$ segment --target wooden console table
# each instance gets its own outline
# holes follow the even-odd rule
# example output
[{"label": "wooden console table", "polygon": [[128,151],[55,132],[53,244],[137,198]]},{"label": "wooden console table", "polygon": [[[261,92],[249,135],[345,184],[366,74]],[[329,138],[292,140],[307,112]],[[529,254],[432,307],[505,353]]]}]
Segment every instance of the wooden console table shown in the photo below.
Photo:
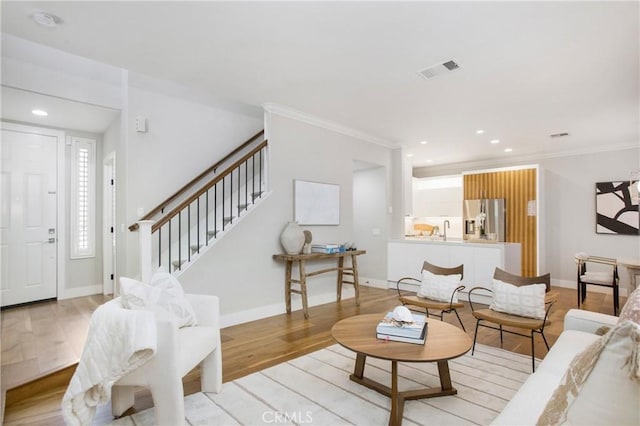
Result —
[{"label": "wooden console table", "polygon": [[[285,280],[285,294],[286,310],[288,314],[291,313],[291,293],[301,294],[303,309],[305,319],[308,319],[307,291],[306,282],[307,278],[328,272],[337,271],[337,301],[341,301],[342,289],[342,285],[347,284],[354,285],[355,293],[356,306],[359,306],[359,286],[357,264],[356,256],[366,254],[366,250],[356,250],[337,253],[319,253],[288,255],[289,254],[274,254],[272,259],[286,261]],[[337,259],[337,267],[323,269],[312,272],[307,272],[304,264],[308,261],[323,260],[325,259]],[[299,279],[292,279],[292,271],[294,263],[298,263],[299,275]],[[351,266],[344,266],[344,260],[347,256],[351,258]],[[292,289],[292,284],[299,284],[299,289]],[[345,277],[351,277],[352,281],[345,280]]]}]

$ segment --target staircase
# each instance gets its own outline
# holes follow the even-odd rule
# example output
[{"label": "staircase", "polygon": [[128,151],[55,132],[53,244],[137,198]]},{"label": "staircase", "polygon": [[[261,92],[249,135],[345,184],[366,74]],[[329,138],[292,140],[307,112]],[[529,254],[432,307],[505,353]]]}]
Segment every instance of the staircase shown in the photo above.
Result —
[{"label": "staircase", "polygon": [[268,195],[267,168],[268,141],[263,139],[263,130],[231,152],[221,160],[203,172],[128,229],[140,232],[140,252],[142,281],[146,281],[150,278],[152,269],[162,268],[176,275],[180,274],[196,261],[199,257],[224,236],[248,214]]}]

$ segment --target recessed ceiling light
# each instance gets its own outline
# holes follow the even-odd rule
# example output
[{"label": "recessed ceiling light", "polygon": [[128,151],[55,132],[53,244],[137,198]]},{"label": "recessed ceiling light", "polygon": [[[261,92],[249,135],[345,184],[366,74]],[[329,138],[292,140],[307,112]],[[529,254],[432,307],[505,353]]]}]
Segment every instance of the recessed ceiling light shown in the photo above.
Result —
[{"label": "recessed ceiling light", "polygon": [[489,142],[492,144],[496,144],[500,143],[500,140],[496,139],[494,139]]},{"label": "recessed ceiling light", "polygon": [[420,144],[425,145],[429,142],[425,140],[422,140],[420,143]]},{"label": "recessed ceiling light", "polygon": [[483,134],[484,132],[484,130],[480,129],[475,132],[478,134]]},{"label": "recessed ceiling light", "polygon": [[407,157],[412,157],[415,155],[413,154],[407,154]]},{"label": "recessed ceiling light", "polygon": [[34,109],[33,111],[32,109],[32,114],[39,116],[48,116],[48,113],[46,111],[38,109]]},{"label": "recessed ceiling light", "polygon": [[509,153],[507,152],[512,152],[512,148],[506,148],[505,147],[504,152]]},{"label": "recessed ceiling light", "polygon": [[36,11],[30,16],[34,21],[40,25],[51,28],[55,27],[62,22],[61,18],[51,13],[43,11]]}]

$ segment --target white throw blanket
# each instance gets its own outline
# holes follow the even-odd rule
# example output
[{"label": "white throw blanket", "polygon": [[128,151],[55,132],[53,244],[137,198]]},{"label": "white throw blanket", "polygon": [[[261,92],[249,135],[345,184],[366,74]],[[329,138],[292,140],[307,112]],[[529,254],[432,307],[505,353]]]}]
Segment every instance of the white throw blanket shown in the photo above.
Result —
[{"label": "white throw blanket", "polygon": [[80,361],[63,398],[62,411],[66,423],[70,425],[87,425],[91,423],[97,405],[106,403],[111,398],[111,388],[114,383],[128,373],[146,362],[155,355],[157,343],[157,334],[155,316],[149,311],[124,309],[119,297],[99,307],[92,315],[86,341]]}]

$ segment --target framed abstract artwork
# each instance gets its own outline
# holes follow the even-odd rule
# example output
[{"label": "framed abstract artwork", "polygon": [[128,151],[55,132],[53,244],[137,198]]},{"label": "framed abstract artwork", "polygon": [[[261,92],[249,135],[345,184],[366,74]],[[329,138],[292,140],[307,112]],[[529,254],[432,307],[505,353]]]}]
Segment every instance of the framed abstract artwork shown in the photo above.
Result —
[{"label": "framed abstract artwork", "polygon": [[632,191],[637,191],[636,186],[636,182],[628,181],[615,181],[611,182],[600,182],[596,183],[596,233],[601,234],[609,234],[640,235],[640,215],[638,201],[638,193],[632,194]]},{"label": "framed abstract artwork", "polygon": [[298,180],[294,180],[294,217],[296,222],[300,225],[339,225],[340,213],[340,186],[336,184],[323,183]]}]

